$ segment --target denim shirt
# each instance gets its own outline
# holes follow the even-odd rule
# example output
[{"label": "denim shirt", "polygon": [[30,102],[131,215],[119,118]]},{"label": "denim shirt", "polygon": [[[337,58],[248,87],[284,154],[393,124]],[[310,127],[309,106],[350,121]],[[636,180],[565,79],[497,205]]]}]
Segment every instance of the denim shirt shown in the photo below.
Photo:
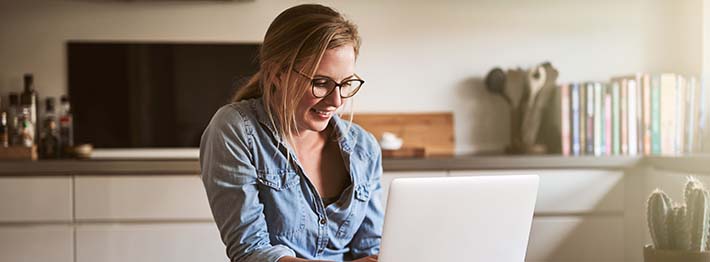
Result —
[{"label": "denim shirt", "polygon": [[329,124],[335,128],[342,157],[351,180],[350,186],[345,189],[337,202],[326,207],[295,156],[272,125],[265,111],[262,99],[258,98],[233,103],[222,107],[215,114],[202,135],[200,150],[201,174],[213,215],[231,261],[276,261],[284,256],[296,256],[301,258],[340,261],[354,259],[379,253],[379,249],[384,215],[381,200],[381,151],[373,136],[357,125],[333,116]]}]

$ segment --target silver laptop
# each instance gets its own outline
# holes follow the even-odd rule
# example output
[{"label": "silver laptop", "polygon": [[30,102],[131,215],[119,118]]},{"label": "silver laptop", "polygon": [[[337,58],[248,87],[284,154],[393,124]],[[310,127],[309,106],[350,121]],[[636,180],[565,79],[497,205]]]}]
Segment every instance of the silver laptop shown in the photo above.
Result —
[{"label": "silver laptop", "polygon": [[503,175],[497,176],[419,178],[402,178],[393,180],[390,186],[379,258],[379,262],[456,261],[524,261],[526,253],[539,182],[539,177],[535,175]]}]

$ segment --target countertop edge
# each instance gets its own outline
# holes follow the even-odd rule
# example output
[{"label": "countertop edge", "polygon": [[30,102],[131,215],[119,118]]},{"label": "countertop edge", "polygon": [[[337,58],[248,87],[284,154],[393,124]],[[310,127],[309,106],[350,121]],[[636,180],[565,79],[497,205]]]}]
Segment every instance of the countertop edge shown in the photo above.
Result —
[{"label": "countertop edge", "polygon": [[[463,170],[493,170],[516,169],[624,169],[636,166],[643,163],[661,163],[662,167],[683,166],[697,166],[706,169],[701,163],[707,163],[710,157],[706,156],[698,157],[652,157],[628,156],[607,156],[603,157],[585,156],[574,157],[550,155],[540,156],[465,156],[443,157],[413,158],[383,158],[383,168],[384,172],[397,171],[440,171]],[[132,159],[110,160],[51,160],[29,161],[0,161],[0,176],[58,176],[91,175],[195,175],[200,173],[199,161],[195,159]],[[692,162],[699,163],[694,165],[687,164]]]}]

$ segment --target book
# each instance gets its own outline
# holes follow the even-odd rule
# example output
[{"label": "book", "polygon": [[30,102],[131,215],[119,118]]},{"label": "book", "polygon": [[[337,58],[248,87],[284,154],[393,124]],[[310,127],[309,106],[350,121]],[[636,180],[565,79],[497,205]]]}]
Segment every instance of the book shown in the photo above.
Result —
[{"label": "book", "polygon": [[703,98],[702,89],[695,77],[691,77],[688,82],[689,102],[690,111],[689,118],[687,144],[689,153],[696,153],[701,151],[702,131],[702,108]]},{"label": "book", "polygon": [[604,134],[605,149],[604,151],[606,155],[613,155],[612,142],[613,138],[612,127],[612,95],[610,85],[604,83],[604,116],[605,114],[604,120],[605,136]]},{"label": "book", "polygon": [[697,106],[699,111],[697,125],[698,127],[695,144],[699,152],[707,151],[706,147],[702,146],[707,138],[706,135],[708,126],[709,119],[708,114],[710,110],[708,110],[708,87],[702,81],[698,81],[697,85],[699,89],[697,92],[699,94],[698,99],[699,101]]},{"label": "book", "polygon": [[628,90],[627,86],[628,84],[627,79],[621,79],[619,88],[620,88],[619,108],[620,128],[620,146],[621,154],[625,155],[628,154],[628,109],[627,110],[628,105],[628,101],[627,94]]},{"label": "book", "polygon": [[578,111],[579,119],[579,136],[580,150],[580,154],[586,154],[586,144],[587,140],[586,135],[587,126],[586,113],[586,86],[582,83],[578,83],[579,97],[579,113]]},{"label": "book", "polygon": [[636,154],[643,155],[644,148],[643,133],[643,99],[642,95],[643,75],[642,73],[635,73],[634,78],[636,83],[635,98],[635,117],[634,121],[636,132],[635,136],[636,138]]},{"label": "book", "polygon": [[655,75],[651,78],[650,95],[650,106],[651,110],[650,114],[651,122],[651,154],[656,155],[662,154],[661,145],[661,132],[660,128],[661,124],[661,80],[660,75]]},{"label": "book", "polygon": [[611,86],[612,92],[612,141],[613,152],[616,156],[621,153],[621,135],[620,106],[620,86],[618,81],[614,81]]},{"label": "book", "polygon": [[560,86],[560,99],[561,111],[560,109],[561,117],[561,136],[562,154],[565,156],[569,156],[571,152],[571,137],[570,133],[571,129],[570,112],[570,87],[567,83]]},{"label": "book", "polygon": [[603,92],[601,83],[595,82],[597,83],[593,83],[594,93],[594,151],[594,155],[599,156],[604,155],[604,129],[603,125],[604,121],[603,110]]},{"label": "book", "polygon": [[666,74],[668,73],[660,75],[660,121],[661,155],[674,155],[675,153],[676,124],[677,124],[675,111],[676,107],[676,88],[677,82],[675,74]]},{"label": "book", "polygon": [[638,97],[637,92],[637,84],[636,79],[627,79],[627,100],[628,104],[627,109],[628,116],[627,117],[627,137],[628,146],[627,153],[630,155],[636,155],[638,151],[638,147],[637,112],[637,101]]},{"label": "book", "polygon": [[686,113],[686,103],[687,105],[686,96],[686,87],[687,85],[685,77],[681,75],[676,75],[676,102],[674,111],[676,116],[675,121],[676,119],[675,131],[674,150],[673,150],[676,155],[680,154],[685,153],[684,141],[685,141]]},{"label": "book", "polygon": [[696,135],[698,128],[698,114],[700,111],[697,106],[698,102],[697,97],[701,96],[697,93],[697,79],[694,77],[689,77],[688,82],[686,100],[686,106],[687,112],[686,122],[687,126],[685,136],[685,148],[687,153],[693,153],[697,152],[695,147]]},{"label": "book", "polygon": [[576,156],[580,155],[581,151],[580,133],[581,129],[580,122],[580,91],[579,84],[575,83],[570,85],[571,111],[570,109],[571,117],[571,137],[572,135],[571,144],[572,154]]},{"label": "book", "polygon": [[642,93],[642,133],[643,155],[651,155],[651,87],[650,78],[651,78],[649,74],[644,74],[642,77],[641,93]]},{"label": "book", "polygon": [[585,152],[590,155],[595,155],[595,135],[596,137],[595,130],[595,94],[594,83],[586,83],[586,116],[585,114],[586,122],[586,133],[585,131],[586,139],[586,148]]}]

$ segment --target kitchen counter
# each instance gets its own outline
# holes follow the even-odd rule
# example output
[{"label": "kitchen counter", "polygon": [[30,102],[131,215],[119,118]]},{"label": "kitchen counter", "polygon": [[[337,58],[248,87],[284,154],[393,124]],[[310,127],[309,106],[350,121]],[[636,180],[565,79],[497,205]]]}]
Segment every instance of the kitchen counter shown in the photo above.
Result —
[{"label": "kitchen counter", "polygon": [[[624,169],[651,160],[660,162],[668,166],[678,165],[688,167],[693,163],[700,168],[704,168],[699,163],[707,162],[702,159],[710,160],[710,157],[691,158],[687,157],[676,158],[670,157],[643,157],[621,156],[599,157],[588,156],[576,157],[567,157],[554,155],[538,156],[473,156],[469,156],[387,159],[383,160],[383,171],[426,171],[449,170],[487,170],[510,169],[575,169],[579,168],[602,169]],[[103,160],[51,160],[29,161],[0,161],[0,176],[53,175],[85,175],[108,174],[142,174],[149,175],[172,174],[198,174],[200,170],[198,159],[125,159]]]},{"label": "kitchen counter", "polygon": [[[134,248],[136,239],[152,239],[142,244],[141,254],[165,254],[165,243],[172,247],[200,239],[200,250],[216,249],[222,245],[212,217],[203,185],[198,175],[200,167],[197,158],[155,158],[31,161],[0,161],[0,190],[5,196],[0,203],[0,230],[13,233],[0,234],[0,240],[27,246],[40,245],[73,254],[78,250],[90,251],[102,257],[114,251],[116,246]],[[382,160],[385,174],[382,178],[383,192],[387,192],[388,185],[393,179],[411,177],[471,176],[505,174],[536,174],[540,176],[540,187],[533,220],[528,257],[536,261],[642,261],[641,247],[647,243],[644,219],[646,196],[656,188],[677,189],[678,195],[687,174],[696,174],[710,180],[710,156],[657,157],[625,156],[596,157],[530,156],[461,156]],[[217,250],[209,254],[224,254]]]},{"label": "kitchen counter", "polygon": [[[645,157],[637,156],[613,156],[597,157],[591,156],[569,157],[554,155],[532,156],[469,156],[413,158],[389,158],[383,159],[383,169],[388,172],[395,171],[428,171],[461,170],[492,170],[537,169],[597,169],[616,170],[634,167],[642,165],[667,170],[674,170],[693,173],[710,173],[710,155],[700,155],[676,157],[658,156]],[[198,159],[122,159],[108,160],[101,160],[51,160],[29,161],[0,161],[0,176],[57,175],[137,174],[154,175],[168,174],[172,175],[181,174],[199,174],[200,170]]]}]

